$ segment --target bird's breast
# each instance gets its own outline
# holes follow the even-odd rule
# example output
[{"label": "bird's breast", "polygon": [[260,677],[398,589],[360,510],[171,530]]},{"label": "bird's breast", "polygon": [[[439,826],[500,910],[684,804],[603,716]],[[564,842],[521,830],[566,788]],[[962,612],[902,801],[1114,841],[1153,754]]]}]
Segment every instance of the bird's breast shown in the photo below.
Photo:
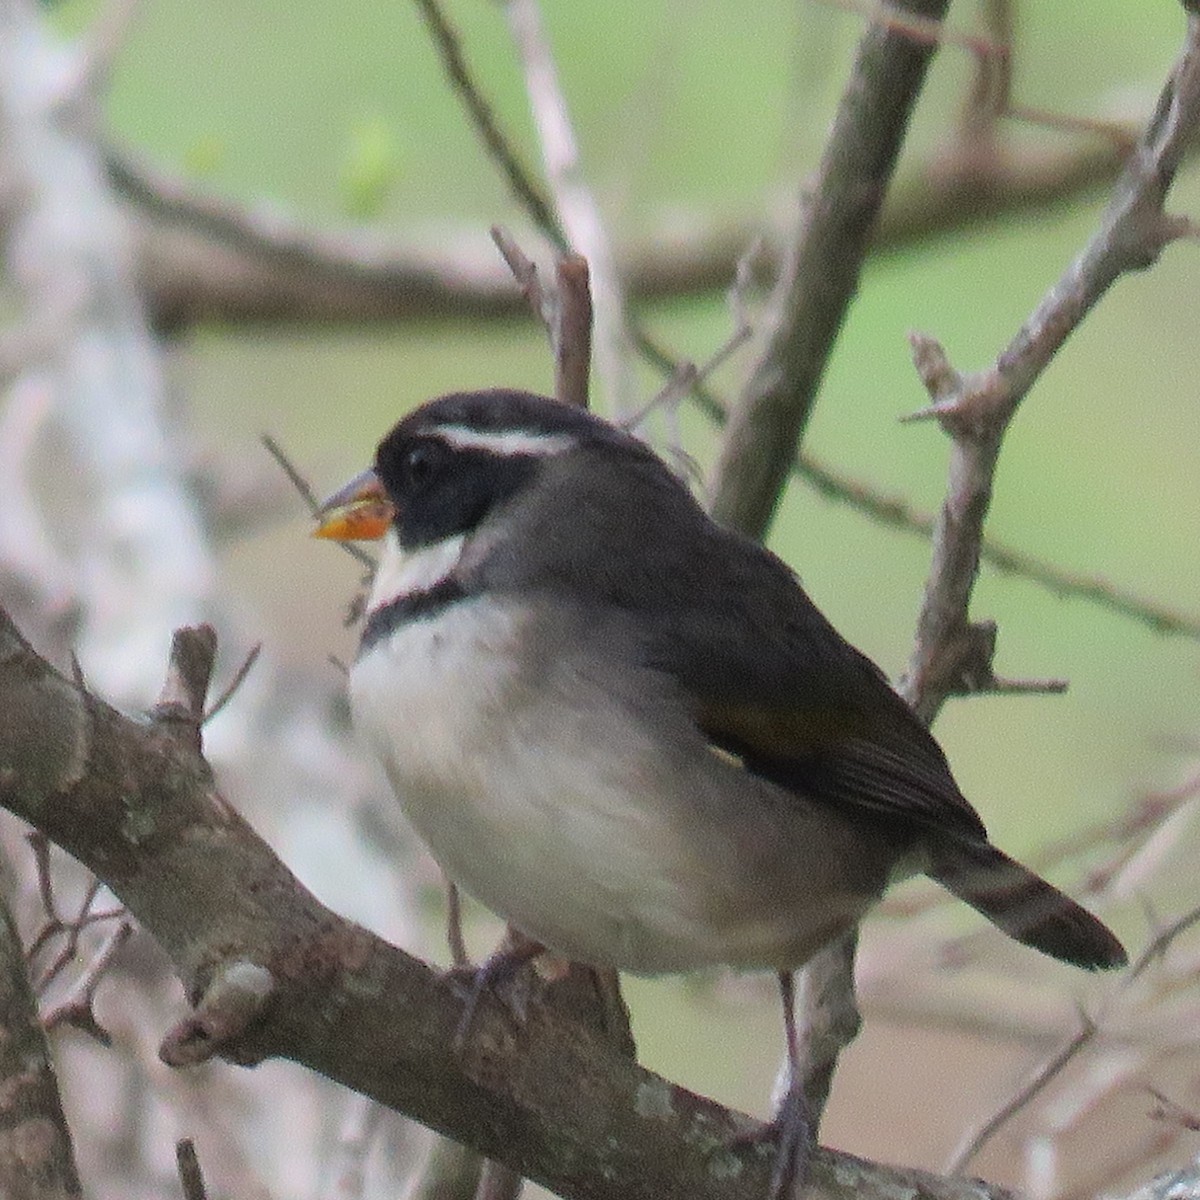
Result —
[{"label": "bird's breast", "polygon": [[573,959],[647,973],[683,970],[719,963],[747,966],[798,966],[810,952],[857,917],[869,898],[839,877],[846,854],[841,826],[707,750],[666,678],[639,667],[609,642],[580,649],[581,635],[532,621],[527,611],[513,603],[475,596],[397,628],[363,652],[350,674],[354,722],[380,758],[406,814],[448,876],[529,936]]}]

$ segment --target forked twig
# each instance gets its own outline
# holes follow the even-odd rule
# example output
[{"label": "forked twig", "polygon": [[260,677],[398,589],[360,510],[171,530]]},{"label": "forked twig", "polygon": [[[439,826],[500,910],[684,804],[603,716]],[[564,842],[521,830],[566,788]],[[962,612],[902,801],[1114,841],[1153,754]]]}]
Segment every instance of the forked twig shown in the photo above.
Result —
[{"label": "forked twig", "polygon": [[1193,926],[1200,923],[1200,905],[1177,918],[1157,933],[1123,974],[1100,1007],[1095,1018],[1080,1012],[1081,1028],[1062,1048],[1055,1052],[1016,1094],[966,1138],[947,1164],[946,1173],[959,1174],[1001,1128],[1026,1107],[1094,1041],[1102,1028],[1108,1015],[1136,980],[1140,978],[1151,965],[1161,959],[1175,940]]},{"label": "forked twig", "polygon": [[[312,515],[316,514],[320,507],[320,503],[311,487],[274,438],[264,433],[261,439],[264,446],[299,493]],[[373,573],[376,565],[375,560],[370,554],[354,543],[350,542],[335,543],[359,563]]]}]

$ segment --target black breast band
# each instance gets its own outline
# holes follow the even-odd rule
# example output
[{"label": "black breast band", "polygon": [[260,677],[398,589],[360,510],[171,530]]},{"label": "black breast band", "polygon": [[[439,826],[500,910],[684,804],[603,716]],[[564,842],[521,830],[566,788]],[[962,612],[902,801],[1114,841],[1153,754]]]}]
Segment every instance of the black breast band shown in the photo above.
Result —
[{"label": "black breast band", "polygon": [[466,598],[469,594],[458,579],[451,576],[441,580],[430,588],[400,596],[374,610],[365,621],[358,654],[363,654],[397,628],[412,621],[422,620],[439,614],[450,606]]}]

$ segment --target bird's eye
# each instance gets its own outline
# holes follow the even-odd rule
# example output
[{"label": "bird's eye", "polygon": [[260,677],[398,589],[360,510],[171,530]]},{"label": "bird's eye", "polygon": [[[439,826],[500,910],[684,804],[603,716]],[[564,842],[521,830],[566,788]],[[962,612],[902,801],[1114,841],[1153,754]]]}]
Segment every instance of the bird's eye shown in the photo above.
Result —
[{"label": "bird's eye", "polygon": [[435,472],[441,457],[438,445],[425,441],[414,443],[404,454],[403,462],[405,474],[410,485],[420,486],[428,482]]}]

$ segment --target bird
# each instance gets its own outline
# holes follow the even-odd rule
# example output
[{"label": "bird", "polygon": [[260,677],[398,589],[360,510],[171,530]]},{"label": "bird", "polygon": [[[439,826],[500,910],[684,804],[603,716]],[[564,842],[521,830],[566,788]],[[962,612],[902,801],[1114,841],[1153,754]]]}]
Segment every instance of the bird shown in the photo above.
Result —
[{"label": "bird", "polygon": [[444,394],[405,415],[378,444],[373,464],[318,508],[316,536],[338,540],[383,540],[348,686],[354,726],[380,761],[405,814],[449,879],[509,923],[531,945],[580,963],[647,976],[717,967],[773,971],[780,980],[793,1081],[766,1133],[780,1142],[772,1193],[804,1173],[811,1129],[798,1076],[791,975],[827,944],[853,930],[892,882],[923,872],[1024,945],[1084,969],[1116,968],[1127,962],[1122,944],[1099,919],[989,842],[982,820],[957,786],[943,750],[879,668],[834,629],[787,565],[765,547],[714,522],[670,466],[634,434],[584,409],[513,389]]}]

